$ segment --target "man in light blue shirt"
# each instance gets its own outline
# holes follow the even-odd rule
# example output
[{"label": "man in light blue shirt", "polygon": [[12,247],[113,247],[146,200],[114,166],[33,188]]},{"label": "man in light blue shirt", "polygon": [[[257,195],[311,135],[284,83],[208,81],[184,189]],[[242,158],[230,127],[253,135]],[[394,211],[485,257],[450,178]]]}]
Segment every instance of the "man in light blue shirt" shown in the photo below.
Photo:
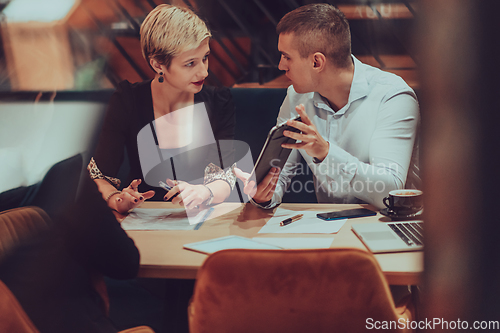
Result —
[{"label": "man in light blue shirt", "polygon": [[[297,133],[285,131],[285,135],[299,141],[294,144],[284,144],[282,147],[294,149],[282,171],[274,167],[258,186],[241,170],[235,169],[236,175],[246,182],[244,192],[252,197],[252,202],[264,208],[271,208],[278,205],[293,176],[297,173],[301,154],[313,172],[317,199],[319,203],[369,203],[379,208],[383,207],[382,199],[392,190],[407,187],[419,187],[415,144],[419,117],[418,103],[414,91],[398,76],[364,64],[351,55],[351,46],[349,26],[344,14],[336,8],[327,4],[311,4],[299,8],[285,15],[276,27],[279,37],[278,48],[282,55],[279,67],[292,82],[278,116],[278,123],[285,122],[303,132]],[[299,114],[303,122],[288,120]]]}]

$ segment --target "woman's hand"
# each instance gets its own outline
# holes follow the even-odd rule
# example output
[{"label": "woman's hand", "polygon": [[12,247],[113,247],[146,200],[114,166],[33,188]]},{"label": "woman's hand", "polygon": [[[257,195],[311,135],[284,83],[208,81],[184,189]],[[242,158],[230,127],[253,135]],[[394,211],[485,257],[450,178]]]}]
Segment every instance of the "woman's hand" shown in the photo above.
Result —
[{"label": "woman's hand", "polygon": [[275,167],[271,168],[269,172],[260,183],[256,187],[255,177],[250,178],[250,174],[242,171],[241,169],[235,167],[234,170],[236,177],[243,181],[244,185],[244,193],[250,196],[256,202],[260,204],[268,201],[272,199],[275,190],[278,182],[280,173],[280,169]]},{"label": "woman's hand", "polygon": [[164,200],[168,200],[172,197],[172,203],[181,205],[188,209],[192,209],[197,208],[210,198],[210,190],[206,186],[202,185],[193,185],[183,181],[174,181],[167,178],[167,184],[173,188],[164,196]]},{"label": "woman's hand", "polygon": [[140,205],[146,200],[154,196],[155,192],[153,190],[143,193],[138,192],[138,187],[141,182],[141,179],[137,179],[132,181],[130,185],[122,190],[121,192],[110,197],[108,201],[108,206],[113,209],[120,213],[124,214]]}]

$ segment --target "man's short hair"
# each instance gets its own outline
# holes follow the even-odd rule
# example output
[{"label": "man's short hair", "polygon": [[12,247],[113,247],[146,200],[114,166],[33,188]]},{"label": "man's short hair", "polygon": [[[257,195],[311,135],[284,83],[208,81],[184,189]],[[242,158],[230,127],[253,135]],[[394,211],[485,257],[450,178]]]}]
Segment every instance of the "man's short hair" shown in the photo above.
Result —
[{"label": "man's short hair", "polygon": [[332,60],[337,67],[344,68],[349,66],[351,62],[351,38],[349,24],[344,14],[337,8],[331,5],[323,3],[311,4],[300,7],[286,14],[279,22],[276,29],[278,35],[292,33],[300,55],[303,59],[316,52],[321,52],[328,58]]},{"label": "man's short hair", "polygon": [[196,14],[187,8],[178,7],[166,4],[163,4],[156,7],[150,12],[141,25],[140,33],[141,37],[140,39],[143,56],[150,66],[150,59],[155,59],[159,63],[169,68],[173,58],[183,52],[191,50],[200,46],[203,40],[212,36],[205,22],[199,18]]}]

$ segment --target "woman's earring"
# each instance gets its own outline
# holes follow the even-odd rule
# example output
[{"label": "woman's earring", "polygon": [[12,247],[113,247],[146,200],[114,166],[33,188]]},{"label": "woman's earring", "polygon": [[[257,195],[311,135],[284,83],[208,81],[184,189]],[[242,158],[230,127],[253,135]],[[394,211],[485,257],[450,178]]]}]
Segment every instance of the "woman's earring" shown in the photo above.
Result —
[{"label": "woman's earring", "polygon": [[164,72],[160,72],[159,74],[160,76],[158,80],[161,84],[162,83],[164,82],[163,73]]}]

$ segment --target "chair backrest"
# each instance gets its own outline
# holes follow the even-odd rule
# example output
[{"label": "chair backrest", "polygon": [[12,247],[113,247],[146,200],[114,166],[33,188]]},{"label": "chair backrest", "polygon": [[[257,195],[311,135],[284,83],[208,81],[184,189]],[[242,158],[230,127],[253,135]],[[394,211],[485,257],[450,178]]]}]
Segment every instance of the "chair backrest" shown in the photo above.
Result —
[{"label": "chair backrest", "polygon": [[[52,223],[50,218],[45,211],[37,207],[22,207],[0,212],[0,266],[3,260],[23,242],[45,230],[51,227]],[[4,282],[0,280],[0,332],[25,333],[38,333],[39,331],[30,319],[16,297],[7,286]],[[107,303],[107,294],[102,276],[92,275],[93,282],[97,292],[102,296]],[[119,333],[154,333],[154,331],[148,327],[144,326],[139,326],[122,331]]]},{"label": "chair backrest", "polygon": [[3,282],[0,280],[0,332],[32,333],[39,332],[29,318],[16,298]]},{"label": "chair backrest", "polygon": [[[373,255],[358,249],[321,249],[317,250],[226,250],[214,253],[205,262],[198,273],[194,294],[189,310],[190,333],[210,332],[366,332],[371,318],[373,322],[384,320],[397,322],[399,318],[411,319],[411,310],[405,306],[396,309],[387,283],[379,266]],[[404,331],[393,329],[398,332]]]},{"label": "chair backrest", "polygon": [[[13,251],[14,251],[19,244],[40,232],[50,227],[51,221],[47,214],[42,209],[35,207],[23,207],[0,212],[0,262]],[[0,332],[32,333],[38,331],[25,312],[16,298],[4,283],[0,280]]]},{"label": "chair backrest", "polygon": [[23,241],[26,240],[39,232],[48,228],[51,224],[51,220],[47,214],[41,209],[37,207],[22,207],[0,212],[0,262]]}]

